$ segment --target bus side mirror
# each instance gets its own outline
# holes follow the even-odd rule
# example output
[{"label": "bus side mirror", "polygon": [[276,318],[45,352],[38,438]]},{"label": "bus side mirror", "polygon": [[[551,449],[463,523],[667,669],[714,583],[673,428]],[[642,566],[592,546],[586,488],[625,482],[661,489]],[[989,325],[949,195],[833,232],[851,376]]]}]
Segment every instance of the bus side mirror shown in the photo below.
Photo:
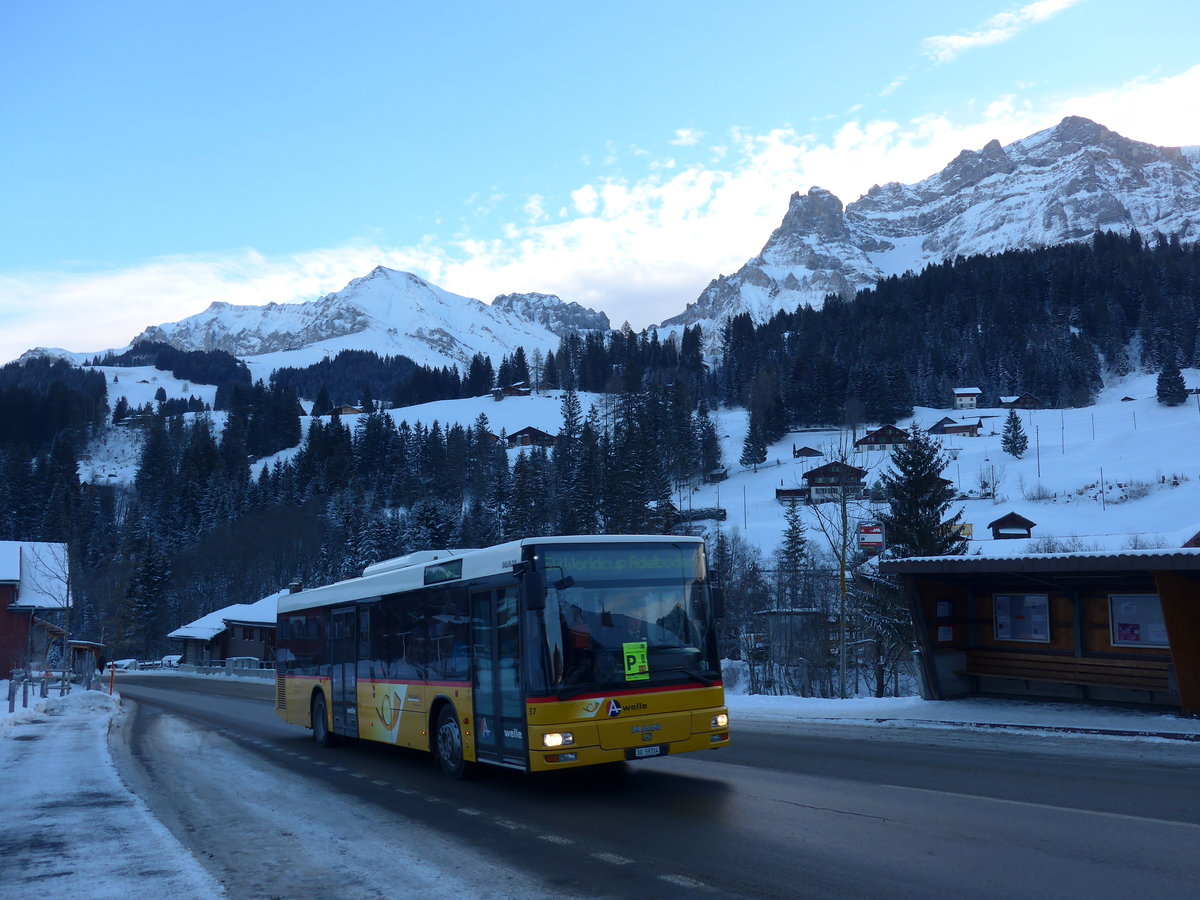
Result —
[{"label": "bus side mirror", "polygon": [[513,567],[514,574],[522,584],[525,598],[525,609],[532,611],[540,611],[545,609],[545,579],[543,573],[535,569],[528,563],[523,563]]}]

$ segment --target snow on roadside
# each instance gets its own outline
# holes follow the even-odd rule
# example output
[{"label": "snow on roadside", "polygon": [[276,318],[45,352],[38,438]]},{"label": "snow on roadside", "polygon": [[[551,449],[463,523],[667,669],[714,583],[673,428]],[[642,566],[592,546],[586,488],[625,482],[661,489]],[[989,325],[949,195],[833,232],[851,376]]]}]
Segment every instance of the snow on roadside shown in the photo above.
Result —
[{"label": "snow on roadside", "polygon": [[1200,736],[1200,720],[1172,714],[1164,709],[1125,707],[1046,700],[1021,700],[987,697],[932,701],[913,696],[904,697],[833,699],[727,693],[726,698],[734,731],[739,721],[823,721],[844,723],[947,726],[960,728],[1010,726],[1032,729],[1110,732],[1115,734],[1178,735],[1193,739]]},{"label": "snow on roadside", "polygon": [[76,691],[66,696],[50,698],[9,716],[5,701],[0,720],[0,775],[5,815],[0,820],[0,900],[40,896],[51,883],[56,893],[82,900],[142,894],[190,897],[224,897],[223,890],[123,784],[108,753],[107,737],[111,721],[122,714],[118,698],[96,691]]}]

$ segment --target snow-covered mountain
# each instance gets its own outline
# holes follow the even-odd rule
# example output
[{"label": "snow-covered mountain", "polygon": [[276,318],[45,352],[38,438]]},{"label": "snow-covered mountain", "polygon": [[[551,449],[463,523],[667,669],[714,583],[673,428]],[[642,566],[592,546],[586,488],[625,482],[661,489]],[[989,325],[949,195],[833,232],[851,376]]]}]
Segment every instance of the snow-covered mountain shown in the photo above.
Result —
[{"label": "snow-covered mountain", "polygon": [[203,312],[179,321],[148,328],[134,340],[162,341],[187,350],[223,350],[242,358],[308,349],[298,356],[322,355],[344,349],[370,350],[383,355],[404,355],[429,366],[466,365],[476,352],[497,359],[523,345],[527,353],[557,349],[560,335],[572,330],[608,327],[607,316],[545,294],[506,295],[492,305],[443,290],[412,274],[379,267],[364,277],[351,281],[344,289],[309,302],[242,307],[216,301]]},{"label": "snow-covered mountain", "polygon": [[1086,118],[1068,117],[1057,126],[1003,147],[995,139],[979,151],[965,150],[939,173],[914,185],[891,183],[876,187],[848,206],[830,192],[814,187],[807,194],[793,193],[787,213],[758,256],[731,276],[718,276],[683,313],[664,322],[663,326],[718,322],[745,311],[761,322],[777,311],[809,302],[818,307],[829,292],[847,296],[885,277],[956,257],[1042,247],[1086,239],[1098,229],[1126,233],[1135,228],[1147,237],[1159,232],[1190,242],[1200,239],[1200,148],[1164,148],[1129,140]]}]

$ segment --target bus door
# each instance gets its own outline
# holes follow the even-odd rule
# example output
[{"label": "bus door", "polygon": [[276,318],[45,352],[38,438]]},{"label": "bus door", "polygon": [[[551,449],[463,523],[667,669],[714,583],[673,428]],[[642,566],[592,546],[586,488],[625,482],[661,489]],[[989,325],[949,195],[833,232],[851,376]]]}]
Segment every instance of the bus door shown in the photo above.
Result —
[{"label": "bus door", "polygon": [[357,667],[356,640],[356,610],[352,608],[333,610],[330,633],[331,691],[330,701],[334,733],[354,737],[358,737],[356,671]]},{"label": "bus door", "polygon": [[519,616],[517,587],[477,592],[471,595],[472,641],[474,659],[473,689],[476,754],[478,759],[525,767],[528,759],[523,699],[519,668]]}]

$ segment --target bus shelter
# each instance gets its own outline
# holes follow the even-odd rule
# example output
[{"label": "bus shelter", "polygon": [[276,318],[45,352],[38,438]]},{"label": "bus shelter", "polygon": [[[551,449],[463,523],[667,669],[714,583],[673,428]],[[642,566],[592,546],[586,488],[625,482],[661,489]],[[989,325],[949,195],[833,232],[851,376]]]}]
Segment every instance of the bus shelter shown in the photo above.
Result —
[{"label": "bus shelter", "polygon": [[911,612],[919,648],[923,689],[931,700],[986,694],[1126,702],[1172,707],[1186,715],[1200,716],[1200,549],[1043,554],[1008,557],[958,556],[880,560],[879,571],[900,580]]}]

